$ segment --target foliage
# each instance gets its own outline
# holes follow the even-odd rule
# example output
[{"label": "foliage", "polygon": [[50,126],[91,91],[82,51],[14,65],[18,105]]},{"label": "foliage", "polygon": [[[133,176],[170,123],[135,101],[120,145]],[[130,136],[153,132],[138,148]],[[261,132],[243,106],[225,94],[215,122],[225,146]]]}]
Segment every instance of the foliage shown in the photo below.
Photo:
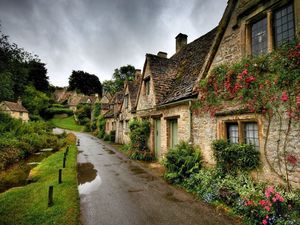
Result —
[{"label": "foliage", "polygon": [[93,113],[93,118],[98,118],[96,117],[100,116],[101,110],[101,103],[96,103],[94,104]]},{"label": "foliage", "polygon": [[70,77],[69,78],[69,90],[75,90],[80,92],[86,95],[96,94],[97,93],[101,95],[102,91],[102,86],[97,76],[83,71],[72,71],[72,73]]},{"label": "foliage", "polygon": [[115,94],[118,90],[122,90],[124,85],[124,82],[127,80],[133,80],[135,76],[135,69],[133,66],[129,65],[125,66],[123,66],[118,69],[115,69],[112,79],[113,80],[107,80],[103,82],[103,91],[106,92],[113,94]]},{"label": "foliage", "polygon": [[91,117],[91,106],[87,104],[79,104],[77,107],[77,109],[75,113],[76,116],[78,120],[78,123],[81,125],[88,125],[89,121],[90,123]]},{"label": "foliage", "polygon": [[100,115],[98,118],[97,122],[98,132],[98,138],[103,138],[105,134],[105,129],[106,121],[104,117],[102,116],[104,115]]},{"label": "foliage", "polygon": [[219,168],[226,173],[235,173],[238,171],[249,171],[254,169],[258,167],[260,163],[259,158],[259,153],[253,145],[243,144],[231,144],[224,140],[215,140],[212,144],[215,159]]},{"label": "foliage", "polygon": [[48,90],[49,85],[48,78],[46,75],[47,71],[45,67],[45,64],[41,63],[37,56],[33,56],[29,53],[20,48],[14,43],[10,43],[8,40],[8,36],[3,34],[0,29],[0,75],[2,79],[0,86],[0,101],[4,100],[8,100],[12,101],[23,95],[25,86],[32,85],[37,89],[43,91]]},{"label": "foliage", "polygon": [[149,137],[150,133],[150,125],[149,121],[140,119],[131,119],[129,122],[129,130],[130,130],[129,134],[132,150],[143,151],[147,151],[148,149],[147,145],[147,141]]},{"label": "foliage", "polygon": [[46,114],[47,118],[51,118],[55,115],[60,114],[66,114],[70,116],[73,115],[73,111],[72,110],[68,108],[56,107],[49,107],[51,108],[47,108],[44,113],[45,116]]},{"label": "foliage", "polygon": [[180,142],[174,149],[170,149],[168,152],[164,161],[164,164],[166,168],[166,172],[165,177],[169,182],[174,183],[180,183],[191,175],[198,172],[201,168],[201,155],[200,150],[196,149],[191,145],[186,142]]},{"label": "foliage", "polygon": [[81,132],[79,131],[83,131],[84,127],[85,126],[78,125],[74,119],[74,116],[69,116],[71,117],[63,118],[54,118],[50,120],[50,122],[53,126],[58,127],[64,129],[76,131]]},{"label": "foliage", "polygon": [[[41,164],[34,168],[31,172],[33,176],[32,178],[35,182],[22,187],[14,188],[0,194],[0,224],[22,224],[26,225],[39,224],[60,224],[73,225],[78,224],[80,211],[79,203],[79,199],[77,187],[77,150],[73,144],[69,149],[67,160],[66,167],[63,171],[63,184],[57,184],[57,178],[58,170],[62,167],[61,163],[64,153],[64,149],[57,152],[42,161]],[[54,206],[47,208],[48,187],[54,184]]]},{"label": "foliage", "polygon": [[39,115],[43,112],[42,111],[46,109],[49,105],[49,98],[45,93],[38,91],[32,86],[26,86],[24,92],[24,93],[22,96],[22,103],[27,110],[28,110],[30,114]]},{"label": "foliage", "polygon": [[16,162],[16,161],[44,148],[52,148],[55,150],[57,150],[65,144],[64,139],[60,139],[52,133],[52,127],[48,124],[42,121],[34,122],[22,123],[22,121],[11,118],[10,116],[4,113],[0,113],[0,134],[1,132],[0,141],[0,169],[4,169],[10,164]]}]

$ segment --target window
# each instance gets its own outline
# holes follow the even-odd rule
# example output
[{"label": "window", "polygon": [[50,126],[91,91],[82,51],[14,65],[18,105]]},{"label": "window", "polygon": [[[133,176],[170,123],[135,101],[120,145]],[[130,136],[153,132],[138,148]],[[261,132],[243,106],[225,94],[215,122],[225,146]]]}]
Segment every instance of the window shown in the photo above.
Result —
[{"label": "window", "polygon": [[125,132],[125,133],[129,132],[129,128],[128,124],[129,126],[129,121],[125,121],[125,130],[124,128]]},{"label": "window", "polygon": [[24,117],[23,116],[23,112],[20,112],[20,118]]},{"label": "window", "polygon": [[250,144],[254,145],[256,149],[259,149],[259,143],[258,132],[258,128],[257,123],[252,122],[250,123],[245,123],[244,126],[244,132],[245,132],[244,136],[245,140],[244,140],[246,144]]},{"label": "window", "polygon": [[266,17],[252,24],[251,29],[252,51],[252,55],[258,55],[263,54],[267,52],[268,47],[267,38],[268,40],[267,33],[267,19]]},{"label": "window", "polygon": [[146,79],[148,80],[145,80],[145,91],[146,95],[149,95],[150,93],[150,79]]},{"label": "window", "polygon": [[238,127],[238,123],[228,123],[227,125],[227,129],[228,141],[231,143],[239,143],[239,138]]},{"label": "window", "polygon": [[178,143],[178,124],[177,119],[173,119],[169,120],[169,146],[170,148],[174,148]]},{"label": "window", "polygon": [[259,150],[259,141],[258,128],[258,124],[255,122],[244,122],[240,121],[242,122],[232,122],[226,123],[227,138],[228,142],[233,144],[238,143],[243,143],[250,144],[254,145],[257,150]]},{"label": "window", "polygon": [[275,43],[275,47],[279,46],[283,43],[287,41],[292,40],[295,38],[294,21],[293,6],[294,5],[290,4],[276,11],[274,17],[274,27]]},{"label": "window", "polygon": [[124,103],[126,110],[128,107],[128,95],[125,95],[124,99]]}]

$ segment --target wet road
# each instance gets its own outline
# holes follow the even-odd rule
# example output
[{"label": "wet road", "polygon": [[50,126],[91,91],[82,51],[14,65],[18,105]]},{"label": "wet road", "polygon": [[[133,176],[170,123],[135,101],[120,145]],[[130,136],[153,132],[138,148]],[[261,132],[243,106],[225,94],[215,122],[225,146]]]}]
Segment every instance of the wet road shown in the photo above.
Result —
[{"label": "wet road", "polygon": [[81,208],[81,222],[85,225],[187,225],[196,225],[235,224],[235,222],[209,206],[196,200],[190,195],[168,184],[160,178],[155,176],[147,169],[142,168],[140,164],[129,160],[122,154],[117,152],[112,148],[93,136],[87,134],[77,133],[80,142],[78,158],[79,189]]}]

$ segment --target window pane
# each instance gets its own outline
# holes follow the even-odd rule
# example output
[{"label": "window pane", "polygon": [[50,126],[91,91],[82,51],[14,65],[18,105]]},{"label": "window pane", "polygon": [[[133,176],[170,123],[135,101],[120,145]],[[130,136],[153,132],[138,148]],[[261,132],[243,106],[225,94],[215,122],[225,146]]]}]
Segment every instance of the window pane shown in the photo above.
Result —
[{"label": "window pane", "polygon": [[257,123],[245,123],[245,142],[246,144],[250,144],[254,145],[257,150],[259,149],[259,143],[258,132],[258,128]]},{"label": "window pane", "polygon": [[227,138],[230,144],[231,143],[238,143],[239,141],[238,126],[238,124],[236,123],[229,123],[231,124],[227,124],[227,133],[228,137]]},{"label": "window pane", "polygon": [[267,18],[265,18],[253,24],[252,25],[251,31],[252,33],[252,54],[255,55],[259,55],[267,52]]},{"label": "window pane", "polygon": [[291,4],[280,9],[276,12],[275,13],[274,27],[275,33],[275,46],[277,47],[281,45],[283,43],[287,41],[293,40],[295,37],[294,31],[295,27],[294,22],[293,5]]}]

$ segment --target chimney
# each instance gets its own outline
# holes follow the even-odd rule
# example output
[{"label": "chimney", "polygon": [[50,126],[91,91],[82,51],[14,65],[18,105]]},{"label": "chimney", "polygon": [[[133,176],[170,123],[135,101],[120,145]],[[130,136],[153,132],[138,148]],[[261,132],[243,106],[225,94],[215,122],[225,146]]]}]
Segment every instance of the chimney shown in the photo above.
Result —
[{"label": "chimney", "polygon": [[17,104],[22,105],[22,102],[21,97],[18,97]]},{"label": "chimney", "polygon": [[187,45],[187,37],[189,37],[185,34],[180,33],[175,37],[176,41],[176,53],[180,51],[182,48],[183,47],[186,45]]},{"label": "chimney", "polygon": [[141,73],[141,69],[136,69],[135,72],[135,80],[139,80],[139,78],[140,78],[142,74]]},{"label": "chimney", "polygon": [[157,54],[157,56],[164,58],[167,58],[167,53],[165,52],[159,51]]}]

